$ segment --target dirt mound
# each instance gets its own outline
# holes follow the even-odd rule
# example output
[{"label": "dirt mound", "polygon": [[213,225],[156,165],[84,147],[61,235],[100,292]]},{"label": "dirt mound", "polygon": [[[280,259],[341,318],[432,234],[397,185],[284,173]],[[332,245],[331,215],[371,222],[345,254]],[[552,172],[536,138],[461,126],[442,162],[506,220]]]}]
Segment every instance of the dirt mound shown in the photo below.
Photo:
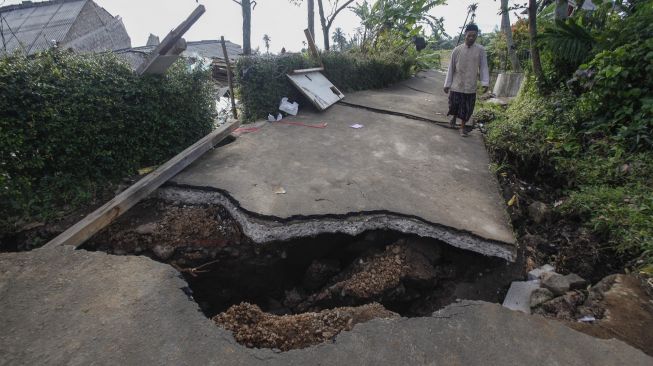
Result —
[{"label": "dirt mound", "polygon": [[244,240],[238,225],[222,207],[181,206],[169,205],[155,201],[146,201],[133,209],[87,243],[85,247],[108,251],[114,254],[149,254],[158,259],[167,261],[173,258],[179,265],[189,265],[216,258],[217,253],[225,250],[231,251]]},{"label": "dirt mound", "polygon": [[383,301],[410,300],[410,291],[406,289],[433,288],[437,283],[438,272],[431,261],[439,258],[439,246],[421,246],[418,240],[408,242],[401,240],[394,244],[386,246],[382,252],[372,253],[362,256],[356,260],[346,269],[334,277],[324,286],[322,290],[310,296],[298,306],[298,311],[308,311],[323,307],[327,307],[347,305],[355,305],[372,301]]},{"label": "dirt mound", "polygon": [[332,339],[343,330],[347,331],[352,329],[355,324],[362,323],[375,318],[392,318],[400,316],[385,309],[382,305],[375,303],[357,307],[346,307],[327,310],[316,313],[306,313],[295,315],[285,315],[281,316],[264,313],[258,306],[247,303],[241,303],[214,317],[213,320],[219,325],[233,332],[235,339],[240,343],[249,347],[278,349],[284,351],[315,345]]}]

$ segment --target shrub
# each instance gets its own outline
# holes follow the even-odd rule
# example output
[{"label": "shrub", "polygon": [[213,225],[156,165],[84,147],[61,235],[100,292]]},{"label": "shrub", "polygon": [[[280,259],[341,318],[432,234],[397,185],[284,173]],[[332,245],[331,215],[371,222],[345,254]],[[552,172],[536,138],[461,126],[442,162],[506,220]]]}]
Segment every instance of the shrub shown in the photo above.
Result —
[{"label": "shrub", "polygon": [[650,263],[653,263],[653,225],[650,221],[653,217],[653,191],[650,187],[638,184],[623,186],[609,186],[605,185],[589,186],[584,186],[570,194],[569,199],[560,208],[562,212],[580,216],[588,227],[598,234],[603,236],[605,240],[620,252],[640,255]]},{"label": "shrub", "polygon": [[189,72],[183,63],[175,64],[165,77],[150,76],[139,77],[132,72],[128,65],[112,54],[84,55],[55,51],[49,51],[28,58],[18,55],[0,58],[0,204],[2,211],[0,222],[0,233],[14,230],[20,221],[46,219],[64,206],[70,208],[89,199],[94,189],[133,173],[137,168],[163,162],[208,133],[212,128],[214,105],[209,75],[201,71]]},{"label": "shrub", "polygon": [[[238,92],[243,112],[244,121],[252,121],[278,112],[278,106],[282,97],[288,97],[292,100],[299,100],[301,105],[309,103],[288,80],[286,75],[296,69],[311,68],[316,66],[305,56],[297,54],[289,55],[243,57],[236,62],[236,77],[239,88]],[[396,55],[386,55],[364,56],[352,54],[335,52],[328,52],[321,55],[325,68],[324,74],[331,82],[343,92],[384,87],[409,77],[414,70],[416,59],[411,57],[403,57]]]}]

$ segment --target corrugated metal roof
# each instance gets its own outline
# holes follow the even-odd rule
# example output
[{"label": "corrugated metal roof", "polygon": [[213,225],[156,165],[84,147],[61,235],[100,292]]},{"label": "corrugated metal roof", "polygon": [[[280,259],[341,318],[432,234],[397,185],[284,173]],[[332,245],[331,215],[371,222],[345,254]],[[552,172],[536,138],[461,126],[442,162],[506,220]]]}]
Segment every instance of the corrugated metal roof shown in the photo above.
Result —
[{"label": "corrugated metal roof", "polygon": [[47,2],[17,5],[0,8],[1,19],[3,23],[3,31],[6,44],[1,46],[0,53],[4,52],[5,46],[7,52],[12,52],[17,49],[21,49],[30,54],[52,47],[52,40],[62,42],[85,4],[89,0],[58,0]]}]

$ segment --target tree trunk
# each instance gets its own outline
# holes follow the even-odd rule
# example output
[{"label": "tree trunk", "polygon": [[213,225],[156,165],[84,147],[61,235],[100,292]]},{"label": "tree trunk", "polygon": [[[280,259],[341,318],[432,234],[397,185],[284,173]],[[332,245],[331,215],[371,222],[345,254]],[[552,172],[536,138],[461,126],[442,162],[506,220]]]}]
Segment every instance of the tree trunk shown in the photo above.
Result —
[{"label": "tree trunk", "polygon": [[521,72],[521,66],[515,50],[513,40],[508,8],[508,0],[501,0],[502,19],[501,26],[502,30],[505,35],[506,39],[508,52],[513,71],[518,73]]},{"label": "tree trunk", "polygon": [[243,19],[243,51],[244,55],[251,55],[251,45],[250,41],[251,35],[251,0],[241,0],[242,13]]},{"label": "tree trunk", "polygon": [[314,36],[315,38],[315,33],[314,18],[315,14],[314,13],[314,0],[307,0],[308,14],[308,28],[313,38]]},{"label": "tree trunk", "polygon": [[556,0],[555,19],[558,20],[563,20],[567,19],[568,15],[568,0]]},{"label": "tree trunk", "polygon": [[328,51],[330,47],[329,46],[329,26],[326,19],[323,7],[323,3],[322,0],[318,0],[318,8],[320,19],[321,26],[323,34],[324,42],[324,47],[325,51]]},{"label": "tree trunk", "polygon": [[529,32],[530,38],[531,58],[533,66],[533,70],[535,74],[536,78],[539,82],[543,81],[543,74],[539,51],[536,43],[537,31],[537,0],[529,0],[528,14],[529,18]]}]

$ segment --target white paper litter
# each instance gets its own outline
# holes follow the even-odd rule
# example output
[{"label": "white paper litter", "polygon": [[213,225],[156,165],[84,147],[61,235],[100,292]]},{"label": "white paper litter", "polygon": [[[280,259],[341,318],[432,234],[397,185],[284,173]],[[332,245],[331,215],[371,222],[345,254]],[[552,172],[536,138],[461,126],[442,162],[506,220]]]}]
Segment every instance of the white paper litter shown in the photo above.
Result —
[{"label": "white paper litter", "polygon": [[578,318],[578,322],[592,322],[596,321],[596,318],[593,316],[585,316],[579,319]]},{"label": "white paper litter", "polygon": [[359,124],[353,124],[355,125],[351,125],[350,127],[355,129],[359,129],[364,127],[363,125]]}]

